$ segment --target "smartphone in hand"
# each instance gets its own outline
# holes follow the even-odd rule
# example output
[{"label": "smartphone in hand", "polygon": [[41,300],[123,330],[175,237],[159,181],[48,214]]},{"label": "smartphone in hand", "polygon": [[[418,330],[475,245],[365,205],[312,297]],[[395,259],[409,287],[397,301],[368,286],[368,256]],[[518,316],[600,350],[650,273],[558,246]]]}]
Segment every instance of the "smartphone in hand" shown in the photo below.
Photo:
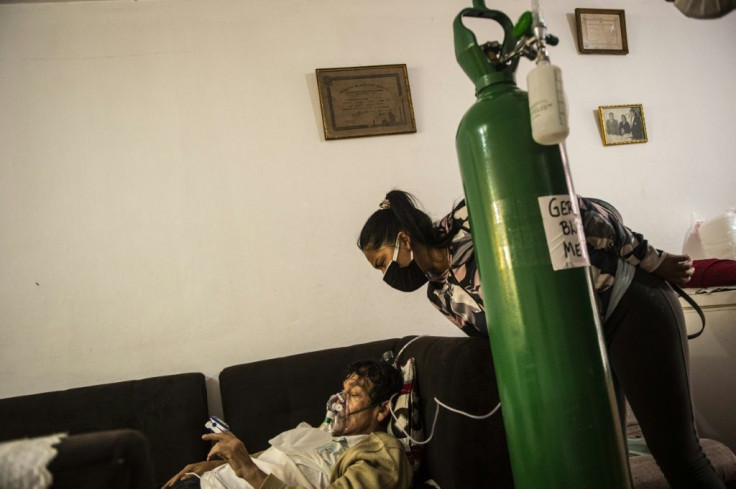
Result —
[{"label": "smartphone in hand", "polygon": [[216,416],[210,416],[209,420],[205,424],[205,428],[209,431],[213,433],[220,433],[225,432],[230,430],[229,425],[220,419]]}]

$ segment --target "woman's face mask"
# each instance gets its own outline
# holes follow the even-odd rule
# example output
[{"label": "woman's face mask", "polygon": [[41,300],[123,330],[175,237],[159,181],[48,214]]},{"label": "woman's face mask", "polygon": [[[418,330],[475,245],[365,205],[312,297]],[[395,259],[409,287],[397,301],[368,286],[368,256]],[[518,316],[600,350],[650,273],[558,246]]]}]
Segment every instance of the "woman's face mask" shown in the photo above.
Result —
[{"label": "woman's face mask", "polygon": [[428,280],[425,274],[421,269],[413,258],[413,252],[410,251],[411,255],[411,261],[407,267],[401,267],[397,261],[397,257],[400,245],[400,239],[397,238],[392,262],[388,266],[384,274],[383,280],[393,288],[405,292],[413,292],[425,284]]}]

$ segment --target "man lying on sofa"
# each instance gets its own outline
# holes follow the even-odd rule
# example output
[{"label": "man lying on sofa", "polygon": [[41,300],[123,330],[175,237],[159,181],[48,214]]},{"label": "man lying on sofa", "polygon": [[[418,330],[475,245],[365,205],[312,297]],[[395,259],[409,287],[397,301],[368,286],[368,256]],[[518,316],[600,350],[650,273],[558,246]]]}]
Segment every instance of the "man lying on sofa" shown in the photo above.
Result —
[{"label": "man lying on sofa", "polygon": [[205,434],[202,438],[214,442],[206,461],[188,465],[166,483],[163,488],[242,489],[260,488],[265,489],[307,488],[321,489],[360,488],[407,489],[410,485],[413,473],[402,446],[393,436],[386,433],[385,428],[390,415],[389,406],[391,397],[401,389],[402,379],[400,371],[387,362],[376,360],[365,360],[349,364],[341,392],[328,401],[336,410],[331,433],[302,423],[270,440],[271,448],[251,457],[242,441],[229,432]]}]

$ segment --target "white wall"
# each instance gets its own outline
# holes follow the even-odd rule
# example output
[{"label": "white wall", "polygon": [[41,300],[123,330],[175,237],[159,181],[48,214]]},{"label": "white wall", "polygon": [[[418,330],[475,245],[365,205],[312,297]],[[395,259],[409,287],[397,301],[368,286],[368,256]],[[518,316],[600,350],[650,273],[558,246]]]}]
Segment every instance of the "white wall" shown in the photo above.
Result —
[{"label": "white wall", "polygon": [[[361,225],[393,186],[416,192],[434,218],[443,215],[462,191],[453,142],[457,123],[474,100],[473,87],[454,60],[451,22],[470,0],[274,1],[138,1],[0,5],[0,397],[186,371],[202,371],[213,381],[225,365],[407,334],[458,334],[419,294],[401,294],[384,285],[354,245]],[[656,245],[679,252],[692,210],[708,218],[732,205],[736,170],[732,155],[735,62],[731,50],[736,14],[713,22],[687,19],[663,0],[623,0],[614,6],[626,10],[629,56],[578,55],[574,46],[572,12],[581,2],[559,0],[545,4],[546,21],[562,43],[552,50],[553,60],[564,69],[573,127],[568,146],[577,192],[607,199],[620,207],[631,227],[644,232]],[[418,130],[417,134],[330,141],[323,140],[314,69],[322,68],[407,63]],[[598,105],[643,103],[650,142],[603,148],[595,118]],[[515,19],[522,11],[519,2],[507,0],[491,3]],[[532,63],[522,59],[519,78],[521,85]],[[612,8],[611,2],[586,2],[586,7]]]}]

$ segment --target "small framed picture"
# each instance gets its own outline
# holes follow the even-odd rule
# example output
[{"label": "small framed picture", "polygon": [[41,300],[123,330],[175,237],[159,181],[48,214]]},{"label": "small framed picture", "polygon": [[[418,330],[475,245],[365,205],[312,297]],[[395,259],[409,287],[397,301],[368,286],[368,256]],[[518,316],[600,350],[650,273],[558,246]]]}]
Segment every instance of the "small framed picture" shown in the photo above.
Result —
[{"label": "small framed picture", "polygon": [[416,127],[406,65],[391,65],[321,69],[317,69],[316,73],[325,140],[348,138],[407,133],[416,133]]},{"label": "small framed picture", "polygon": [[642,104],[632,104],[630,105],[617,105],[599,106],[598,110],[601,127],[602,137],[604,146],[635,143],[643,143],[648,141],[643,108]]},{"label": "small framed picture", "polygon": [[576,8],[575,13],[577,36],[579,52],[583,54],[628,54],[628,46],[626,29],[625,10]]}]

